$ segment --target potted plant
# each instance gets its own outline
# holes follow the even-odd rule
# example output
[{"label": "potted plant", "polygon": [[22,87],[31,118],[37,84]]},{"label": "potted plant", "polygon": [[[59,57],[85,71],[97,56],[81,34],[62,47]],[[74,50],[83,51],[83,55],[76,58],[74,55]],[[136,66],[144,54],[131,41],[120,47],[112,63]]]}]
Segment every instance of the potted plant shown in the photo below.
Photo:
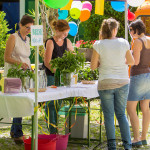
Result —
[{"label": "potted plant", "polygon": [[21,69],[21,66],[22,64],[18,65],[13,65],[13,67],[8,70],[7,78],[8,77],[20,78],[22,82],[22,92],[26,92],[27,90],[26,81],[27,77],[29,79],[33,79],[34,81],[34,72],[30,70],[25,70]]},{"label": "potted plant", "polygon": [[87,41],[81,40],[76,42],[76,47],[78,48],[78,52],[80,53],[84,53],[85,55],[86,61],[91,61],[91,57],[93,52],[93,45],[95,42],[95,40],[91,41]]},{"label": "potted plant", "polygon": [[51,61],[50,63],[52,68],[57,68],[61,73],[61,82],[63,82],[64,86],[70,86],[71,78],[71,73],[75,72],[79,72],[78,71],[81,67],[83,68],[85,60],[84,54],[82,53],[74,53],[69,51],[65,51],[64,56],[63,54],[62,58],[59,57],[52,60]]},{"label": "potted plant", "polygon": [[78,75],[78,80],[82,82],[84,84],[94,84],[96,79],[97,80],[98,80],[99,74],[98,69],[93,70],[92,71],[90,67],[89,67],[79,70]]}]

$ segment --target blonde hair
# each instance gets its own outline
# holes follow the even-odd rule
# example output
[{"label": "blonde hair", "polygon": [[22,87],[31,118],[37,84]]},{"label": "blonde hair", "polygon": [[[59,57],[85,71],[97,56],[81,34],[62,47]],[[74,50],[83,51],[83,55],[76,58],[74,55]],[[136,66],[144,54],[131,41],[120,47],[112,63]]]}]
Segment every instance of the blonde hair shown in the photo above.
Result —
[{"label": "blonde hair", "polygon": [[116,28],[119,28],[120,23],[116,20],[112,18],[108,18],[110,19],[104,19],[101,26],[99,34],[99,39],[110,39],[112,36],[112,30]]},{"label": "blonde hair", "polygon": [[65,20],[57,20],[59,21],[54,21],[53,24],[55,31],[57,30],[61,32],[62,31],[64,31],[70,29],[68,22]]}]

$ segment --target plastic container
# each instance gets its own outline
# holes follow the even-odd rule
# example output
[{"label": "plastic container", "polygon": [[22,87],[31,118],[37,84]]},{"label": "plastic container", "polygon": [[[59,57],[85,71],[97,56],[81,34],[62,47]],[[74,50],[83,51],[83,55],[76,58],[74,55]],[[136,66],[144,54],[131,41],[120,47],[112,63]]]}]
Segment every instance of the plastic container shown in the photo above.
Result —
[{"label": "plastic container", "polygon": [[70,134],[71,133],[64,135],[55,135],[57,134],[44,135],[45,134],[38,135],[39,140],[40,139],[48,139],[49,140],[56,139],[56,150],[66,150],[67,149],[68,139],[68,138]]},{"label": "plastic container", "polygon": [[[88,107],[82,107],[78,105],[74,105],[70,111],[71,113],[71,124],[72,126],[75,122],[75,124],[71,129],[71,138],[87,138],[88,136],[88,115],[86,111],[88,110]],[[67,117],[69,108],[69,106],[64,106],[59,112],[60,115],[62,115],[62,114],[66,116],[64,117]],[[65,134],[69,133],[69,127],[67,127],[69,126],[65,127]],[[69,118],[68,116],[67,121],[66,119],[68,126],[69,124]],[[75,121],[75,116],[76,110],[77,109],[76,119]]]},{"label": "plastic container", "polygon": [[[43,138],[45,139],[38,138],[38,150],[56,150],[56,139],[54,139],[54,138],[50,140],[51,139],[47,139]],[[30,136],[28,139],[24,139],[24,144],[25,150],[31,150],[31,142],[32,138]]]}]

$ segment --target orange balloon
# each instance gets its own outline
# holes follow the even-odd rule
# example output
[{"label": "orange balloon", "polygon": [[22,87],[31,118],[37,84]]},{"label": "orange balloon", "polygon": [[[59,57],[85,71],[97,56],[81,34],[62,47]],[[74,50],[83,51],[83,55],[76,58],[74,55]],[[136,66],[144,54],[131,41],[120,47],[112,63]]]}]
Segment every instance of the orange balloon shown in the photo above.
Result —
[{"label": "orange balloon", "polygon": [[91,14],[89,10],[90,9],[85,8],[81,10],[81,13],[80,17],[79,17],[81,22],[83,22],[89,19]]}]

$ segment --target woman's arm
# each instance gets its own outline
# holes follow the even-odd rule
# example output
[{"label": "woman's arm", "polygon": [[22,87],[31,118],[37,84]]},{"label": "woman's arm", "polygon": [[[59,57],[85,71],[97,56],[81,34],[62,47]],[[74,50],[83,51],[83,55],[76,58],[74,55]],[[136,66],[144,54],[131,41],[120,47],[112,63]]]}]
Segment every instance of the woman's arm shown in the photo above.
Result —
[{"label": "woman's arm", "polygon": [[134,65],[135,62],[130,50],[129,49],[126,53],[126,64],[129,65]]},{"label": "woman's arm", "polygon": [[100,56],[97,52],[97,51],[93,49],[93,54],[92,55],[91,62],[90,66],[92,70],[95,70],[99,65]]},{"label": "woman's arm", "polygon": [[20,62],[12,58],[12,53],[15,46],[15,36],[14,35],[10,35],[10,36],[7,41],[6,46],[5,53],[4,54],[4,58],[5,62],[12,64],[18,64],[16,65],[22,64],[22,66],[20,66],[24,69],[28,69],[29,68],[28,64]]},{"label": "woman's arm", "polygon": [[54,73],[55,73],[56,69],[53,69],[52,71],[51,66],[50,64],[49,64],[51,60],[53,52],[54,46],[53,41],[52,40],[48,40],[46,44],[46,48],[44,60],[44,65],[50,70]]},{"label": "woman's arm", "polygon": [[140,53],[142,49],[142,42],[138,39],[137,38],[134,42],[133,49],[133,56],[135,61],[134,65],[138,65],[140,61]]},{"label": "woman's arm", "polygon": [[71,41],[67,38],[67,49],[70,51],[74,51]]}]

